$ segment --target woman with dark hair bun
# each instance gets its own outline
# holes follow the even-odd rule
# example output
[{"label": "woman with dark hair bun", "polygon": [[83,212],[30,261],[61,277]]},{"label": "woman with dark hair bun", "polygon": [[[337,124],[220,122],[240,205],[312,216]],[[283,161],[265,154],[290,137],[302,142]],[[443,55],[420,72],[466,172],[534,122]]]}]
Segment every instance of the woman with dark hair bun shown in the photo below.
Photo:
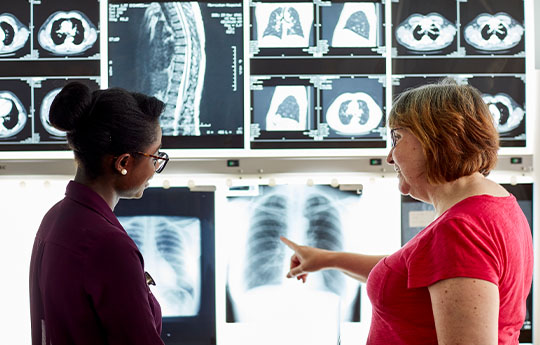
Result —
[{"label": "woman with dark hair bun", "polygon": [[459,85],[450,79],[437,84],[427,85],[406,91],[397,98],[389,115],[389,123],[392,146],[386,161],[397,171],[400,193],[433,205],[436,212],[436,219],[394,254],[377,256],[329,251],[297,244],[285,238],[281,240],[294,251],[288,278],[294,277],[305,282],[308,273],[324,269],[337,269],[361,281],[367,281],[367,293],[372,304],[372,318],[367,345],[408,344],[508,344],[517,345],[526,313],[526,300],[531,287],[533,268],[533,250],[530,226],[515,197],[487,176],[496,164],[499,141],[491,113],[477,89],[467,85]]},{"label": "woman with dark hair bun", "polygon": [[168,161],[168,156],[160,151],[162,135],[159,120],[165,104],[155,98],[117,88],[91,91],[83,84],[74,82],[66,85],[54,100],[50,108],[50,121],[57,129],[66,131],[69,146],[73,150],[77,165],[75,178],[67,186],[65,198],[51,208],[43,219],[36,236],[32,253],[30,272],[30,293],[32,344],[94,344],[143,344],[148,345],[161,344],[161,310],[148,285],[154,283],[149,274],[144,271],[144,261],[137,247],[120,224],[112,211],[120,198],[140,198],[153,175],[162,171]]}]

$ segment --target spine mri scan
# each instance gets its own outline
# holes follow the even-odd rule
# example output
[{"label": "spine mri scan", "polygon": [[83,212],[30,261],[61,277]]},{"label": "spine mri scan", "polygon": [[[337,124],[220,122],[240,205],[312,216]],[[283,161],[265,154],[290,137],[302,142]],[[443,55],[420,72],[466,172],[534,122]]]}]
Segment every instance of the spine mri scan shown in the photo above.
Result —
[{"label": "spine mri scan", "polygon": [[170,3],[151,3],[147,9],[140,27],[138,56],[134,57],[139,61],[136,65],[141,68],[141,77],[138,82],[137,89],[154,96],[163,101],[167,105],[161,118],[161,124],[164,135],[172,136],[185,135],[200,135],[199,121],[199,111],[206,67],[205,42],[205,33],[199,4],[190,2],[172,2]]}]

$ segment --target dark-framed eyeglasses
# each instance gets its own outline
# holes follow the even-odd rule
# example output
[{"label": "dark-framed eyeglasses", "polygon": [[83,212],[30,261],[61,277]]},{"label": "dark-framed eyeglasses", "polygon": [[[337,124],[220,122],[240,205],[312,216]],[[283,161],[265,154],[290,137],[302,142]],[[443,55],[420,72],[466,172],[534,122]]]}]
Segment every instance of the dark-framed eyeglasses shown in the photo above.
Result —
[{"label": "dark-framed eyeglasses", "polygon": [[390,130],[391,148],[392,146],[392,148],[396,146],[397,140],[396,134],[395,131],[398,130],[402,130],[405,128],[403,127],[397,127]]},{"label": "dark-framed eyeglasses", "polygon": [[148,154],[146,153],[137,151],[136,154],[144,155],[143,156],[152,158],[156,173],[160,173],[164,169],[166,165],[169,160],[167,153],[163,152],[158,152],[157,155]]}]

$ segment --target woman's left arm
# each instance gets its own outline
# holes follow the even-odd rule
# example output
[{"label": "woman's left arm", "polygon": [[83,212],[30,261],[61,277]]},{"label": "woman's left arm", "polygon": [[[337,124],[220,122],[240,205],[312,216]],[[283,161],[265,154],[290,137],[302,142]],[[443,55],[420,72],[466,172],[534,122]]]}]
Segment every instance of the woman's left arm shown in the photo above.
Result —
[{"label": "woman's left arm", "polygon": [[440,281],[428,287],[431,299],[438,341],[439,345],[471,344],[480,345],[498,345],[499,292],[498,287],[494,284],[485,280],[470,278],[452,278]]}]

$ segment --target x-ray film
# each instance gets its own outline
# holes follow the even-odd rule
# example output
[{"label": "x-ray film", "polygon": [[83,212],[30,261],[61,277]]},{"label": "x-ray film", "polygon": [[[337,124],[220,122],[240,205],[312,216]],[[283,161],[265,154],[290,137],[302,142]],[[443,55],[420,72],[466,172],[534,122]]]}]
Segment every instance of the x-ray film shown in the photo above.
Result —
[{"label": "x-ray film", "polygon": [[[260,186],[260,194],[255,197],[228,197],[227,208],[230,222],[235,222],[226,228],[236,228],[237,248],[227,248],[230,255],[227,282],[227,322],[255,322],[265,320],[272,324],[282,318],[293,319],[297,317],[307,308],[316,315],[307,316],[312,318],[332,316],[334,320],[345,322],[359,321],[360,296],[358,282],[347,278],[337,271],[329,270],[311,274],[305,285],[300,285],[294,280],[287,280],[285,276],[289,266],[289,257],[284,244],[278,238],[284,236],[308,245],[330,250],[345,250],[350,232],[354,224],[351,220],[357,210],[360,194],[349,192],[343,192],[329,186],[288,185],[273,187]],[[286,308],[290,296],[297,296],[307,303],[301,308]]]},{"label": "x-ray film", "polygon": [[156,283],[153,293],[162,305],[162,313],[163,317],[193,316],[198,314],[200,308],[201,290],[201,228],[199,219],[191,217],[163,216],[134,216],[130,217],[119,217],[119,221],[138,247],[145,260],[145,270],[149,272]]},{"label": "x-ray film", "polygon": [[258,48],[274,48],[278,47],[283,48],[308,47],[313,43],[314,3],[287,2],[269,3],[255,2],[254,15],[252,19],[252,40],[256,40]]},{"label": "x-ray film", "polygon": [[328,79],[328,84],[332,87],[321,90],[321,96],[323,108],[323,119],[329,126],[333,136],[340,137],[360,137],[367,136],[380,137],[382,132],[385,131],[384,116],[384,91],[382,83],[381,85],[382,76],[378,79],[365,77]]},{"label": "x-ray film", "polygon": [[461,31],[462,39],[461,44],[466,55],[498,55],[511,56],[522,55],[525,49],[524,8],[524,2],[519,1],[515,2],[511,2],[500,0],[493,0],[488,4],[476,1],[462,2],[459,5],[460,11]]},{"label": "x-ray film", "polygon": [[438,13],[431,13],[424,15],[415,13],[410,16],[403,22],[399,24],[395,32],[396,38],[399,44],[412,51],[427,52],[439,51],[449,46],[455,39],[457,30],[456,26]]},{"label": "x-ray film", "polygon": [[163,143],[164,147],[178,148],[215,146],[222,147],[226,142],[233,147],[241,147],[243,130],[243,81],[242,6],[241,2],[224,4],[199,2],[154,2],[150,3],[109,3],[109,86],[117,86],[154,96],[165,102],[165,109],[160,121],[164,136]]},{"label": "x-ray film", "polygon": [[168,189],[158,188],[147,188],[140,200],[121,200],[115,208],[115,213],[123,227],[136,244],[144,259],[145,271],[149,273],[155,283],[150,288],[160,304],[163,315],[163,335],[165,343],[176,343],[180,342],[210,345],[215,343],[215,273],[214,193],[206,192],[192,192],[187,188],[173,187]]},{"label": "x-ray film", "polygon": [[457,54],[459,37],[458,31],[457,14],[457,3],[451,1],[437,0],[426,2],[420,2],[412,0],[402,0],[392,4],[392,10],[393,44],[396,57],[405,56],[451,56]]},{"label": "x-ray film", "polygon": [[59,0],[48,1],[33,5],[33,26],[34,48],[37,52],[37,58],[65,59],[66,57],[99,59],[99,1],[94,0],[78,3],[72,6],[66,6],[65,3]]}]

